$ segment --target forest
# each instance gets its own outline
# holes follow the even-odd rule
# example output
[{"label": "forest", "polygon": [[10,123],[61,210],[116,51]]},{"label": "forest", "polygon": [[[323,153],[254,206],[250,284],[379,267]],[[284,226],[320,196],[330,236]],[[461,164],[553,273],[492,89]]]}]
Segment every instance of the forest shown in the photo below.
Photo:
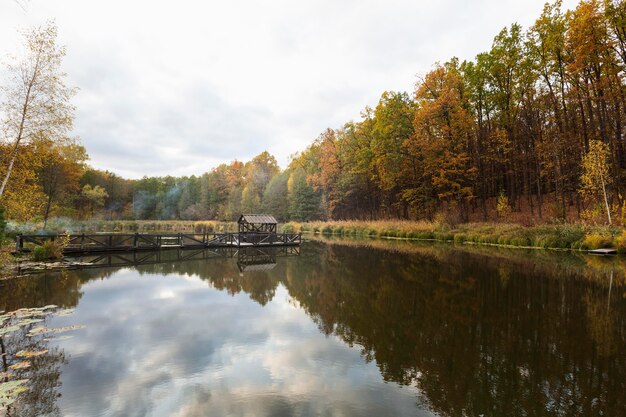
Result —
[{"label": "forest", "polygon": [[[556,220],[623,224],[626,218],[626,136],[626,2],[622,0],[585,0],[567,12],[558,0],[546,5],[535,23],[526,30],[516,23],[504,28],[494,38],[490,49],[465,62],[452,57],[418,78],[412,92],[384,91],[375,107],[364,107],[360,119],[322,132],[307,148],[294,156],[284,171],[269,152],[264,152],[246,162],[236,161],[218,166],[201,175],[185,177],[145,177],[134,181],[89,166],[87,150],[70,134],[74,110],[70,103],[72,89],[59,84],[54,94],[61,110],[54,110],[54,128],[43,127],[39,109],[28,119],[27,106],[14,106],[24,99],[23,89],[12,90],[11,79],[3,90],[8,98],[3,104],[7,136],[0,144],[0,173],[5,178],[0,195],[6,218],[16,221],[46,221],[53,217],[114,220],[129,219],[231,220],[241,212],[269,212],[281,221],[406,219],[417,220],[440,217],[452,222],[507,220],[531,224]],[[55,45],[56,28],[52,26],[27,35],[27,45],[45,44],[50,50],[50,83],[62,83],[63,77],[54,77],[65,51]],[[19,125],[20,120],[32,121],[28,136]]]}]

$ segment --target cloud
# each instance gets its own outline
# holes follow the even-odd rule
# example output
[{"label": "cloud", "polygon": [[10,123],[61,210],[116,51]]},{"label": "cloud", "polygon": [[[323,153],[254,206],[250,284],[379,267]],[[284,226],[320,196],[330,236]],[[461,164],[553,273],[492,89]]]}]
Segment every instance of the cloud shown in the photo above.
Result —
[{"label": "cloud", "polygon": [[[84,294],[73,315],[55,318],[51,326],[62,326],[80,323],[86,325],[85,329],[75,332],[68,342],[59,342],[70,360],[61,373],[62,390],[59,405],[64,415],[134,416],[141,415],[193,417],[203,415],[276,416],[307,415],[430,415],[416,408],[416,388],[384,382],[375,363],[366,363],[357,347],[350,347],[334,336],[328,337],[321,333],[305,312],[290,303],[287,291],[281,284],[272,300],[264,306],[252,301],[245,292],[234,296],[211,288],[208,282],[173,274],[167,275],[143,273],[130,269],[123,269],[113,273],[108,279],[91,281],[81,287]],[[233,274],[236,270],[234,260],[231,265]]]},{"label": "cloud", "polygon": [[[502,27],[517,21],[528,27],[538,16],[545,0],[419,1],[400,0],[374,1],[288,0],[223,2],[161,1],[127,1],[87,2],[76,0],[32,0],[25,11],[12,1],[0,3],[0,54],[17,53],[19,42],[16,28],[32,26],[54,17],[60,28],[60,42],[68,47],[65,65],[69,84],[79,86],[75,133],[82,138],[95,166],[126,176],[199,174],[225,161],[245,160],[267,149],[285,166],[290,154],[303,149],[327,127],[337,127],[355,118],[366,105],[374,106],[383,90],[412,90],[416,74],[426,73],[436,61],[444,61],[455,55],[465,60],[490,47],[492,38]],[[577,2],[568,0],[564,6],[573,7]]]}]

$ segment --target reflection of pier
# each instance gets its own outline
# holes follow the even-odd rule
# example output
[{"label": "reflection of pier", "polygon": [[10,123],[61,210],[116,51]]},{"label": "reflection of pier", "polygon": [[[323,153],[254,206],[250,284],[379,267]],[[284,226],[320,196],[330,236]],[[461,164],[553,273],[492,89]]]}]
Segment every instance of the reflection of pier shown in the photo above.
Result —
[{"label": "reflection of pier", "polygon": [[237,264],[241,272],[246,272],[254,270],[270,270],[269,266],[261,268],[262,263],[270,264],[275,267],[277,258],[291,256],[297,256],[301,253],[299,246],[283,246],[281,247],[266,247],[226,248],[182,249],[178,248],[166,250],[131,252],[127,253],[115,252],[96,254],[86,254],[69,257],[70,265],[64,265],[62,269],[84,269],[110,267],[138,266],[187,261],[195,261],[219,258],[237,258]]},{"label": "reflection of pier", "polygon": [[284,248],[285,250],[278,251],[274,248],[247,248],[237,251],[237,264],[240,272],[267,271],[272,269],[276,266],[277,262],[276,260],[277,256],[282,256],[299,255],[299,248],[297,247]]}]

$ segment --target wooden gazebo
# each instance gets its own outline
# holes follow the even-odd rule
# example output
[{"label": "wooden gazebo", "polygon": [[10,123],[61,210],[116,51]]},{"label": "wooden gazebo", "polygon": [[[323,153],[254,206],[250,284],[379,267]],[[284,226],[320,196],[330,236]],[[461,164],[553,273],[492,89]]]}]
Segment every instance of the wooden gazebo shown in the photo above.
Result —
[{"label": "wooden gazebo", "polygon": [[238,230],[240,234],[277,234],[277,222],[274,216],[262,214],[241,214],[238,220]]}]

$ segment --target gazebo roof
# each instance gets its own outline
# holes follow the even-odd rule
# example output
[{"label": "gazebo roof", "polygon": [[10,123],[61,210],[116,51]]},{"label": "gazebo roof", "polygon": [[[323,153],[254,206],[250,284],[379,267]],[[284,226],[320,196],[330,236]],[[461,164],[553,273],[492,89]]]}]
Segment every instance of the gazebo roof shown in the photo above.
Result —
[{"label": "gazebo roof", "polygon": [[242,272],[265,271],[268,271],[273,269],[277,265],[276,262],[271,263],[253,264],[237,263],[241,273]]},{"label": "gazebo roof", "polygon": [[261,224],[278,224],[277,220],[271,215],[259,214],[242,214],[239,219],[238,223]]}]

